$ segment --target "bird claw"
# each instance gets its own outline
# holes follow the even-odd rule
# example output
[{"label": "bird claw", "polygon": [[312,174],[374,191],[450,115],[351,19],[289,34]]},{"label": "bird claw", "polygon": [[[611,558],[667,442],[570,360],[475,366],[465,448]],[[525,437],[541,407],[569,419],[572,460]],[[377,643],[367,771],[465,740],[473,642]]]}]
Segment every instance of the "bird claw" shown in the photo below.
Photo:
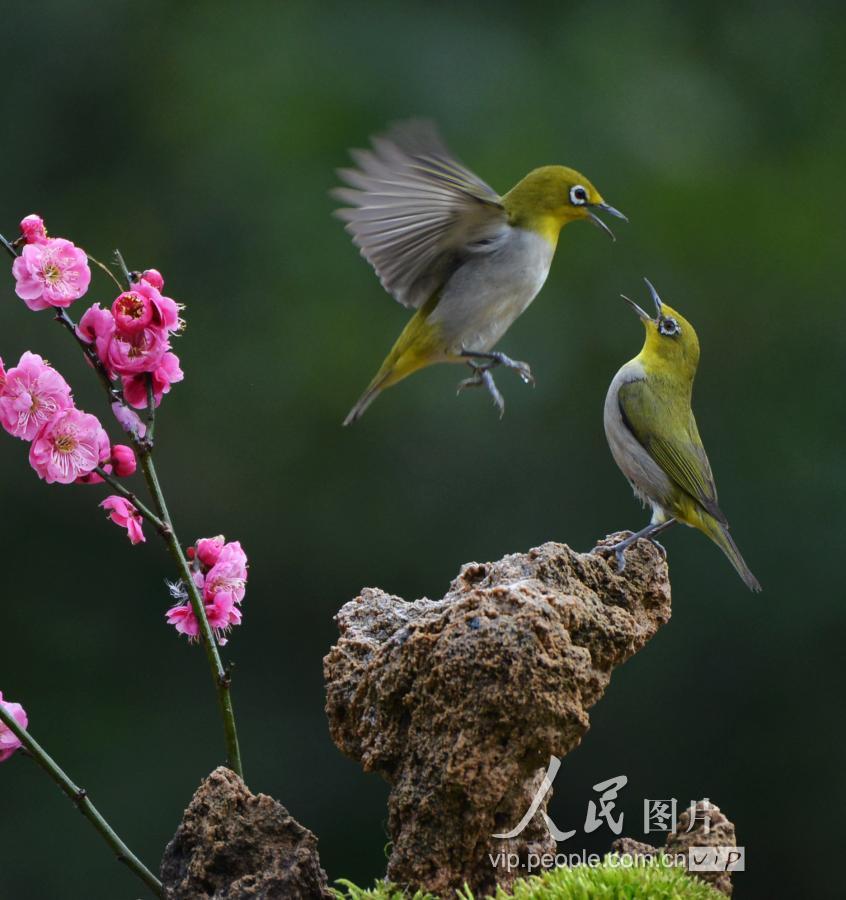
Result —
[{"label": "bird claw", "polygon": [[592,548],[591,554],[606,556],[614,555],[617,562],[617,570],[618,574],[623,572],[626,568],[625,551],[630,545],[624,541],[619,544],[609,546],[607,545],[597,545]]},{"label": "bird claw", "polygon": [[457,394],[460,394],[463,389],[474,387],[485,387],[490,394],[496,407],[499,411],[500,420],[504,415],[505,407],[505,403],[504,399],[496,386],[488,367],[478,367],[472,366],[474,374],[471,378],[465,379],[460,382],[457,387]]},{"label": "bird claw", "polygon": [[512,359],[504,354],[496,354],[493,359],[498,363],[517,372],[522,381],[526,384],[535,386],[535,379],[531,369],[528,363],[521,361]]}]

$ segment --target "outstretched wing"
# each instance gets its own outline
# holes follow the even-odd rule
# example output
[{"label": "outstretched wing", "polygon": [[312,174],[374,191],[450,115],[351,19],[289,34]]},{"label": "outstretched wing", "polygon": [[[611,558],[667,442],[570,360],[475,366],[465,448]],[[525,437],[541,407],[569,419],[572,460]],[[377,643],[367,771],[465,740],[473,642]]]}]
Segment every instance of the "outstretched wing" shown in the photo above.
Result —
[{"label": "outstretched wing", "polygon": [[371,263],[386,290],[405,306],[415,308],[424,304],[445,282],[468,254],[490,252],[508,232],[507,217],[499,196],[490,187],[456,160],[445,146],[431,122],[412,120],[395,125],[385,136],[372,138],[373,149],[350,152],[358,168],[339,170],[339,176],[349,187],[336,188],[332,195],[350,206],[336,211],[365,258]]},{"label": "outstretched wing", "polygon": [[618,400],[624,422],[639,442],[672,481],[693,498],[717,520],[726,524],[726,518],[718,506],[716,489],[709,461],[702,443],[695,420],[686,397],[662,397],[644,380],[635,380],[620,386]]}]

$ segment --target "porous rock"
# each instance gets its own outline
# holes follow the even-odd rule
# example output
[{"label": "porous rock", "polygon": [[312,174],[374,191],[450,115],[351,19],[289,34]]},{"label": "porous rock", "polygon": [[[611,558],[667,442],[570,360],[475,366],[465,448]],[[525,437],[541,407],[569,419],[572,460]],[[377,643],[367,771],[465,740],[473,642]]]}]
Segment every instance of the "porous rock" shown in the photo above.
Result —
[{"label": "porous rock", "polygon": [[[612,844],[612,851],[625,855],[648,857],[664,856],[672,864],[680,864],[688,870],[690,848],[719,847],[736,847],[736,834],[734,825],[716,805],[705,799],[694,803],[680,814],[676,827],[668,833],[664,848],[657,848],[626,837],[619,839]],[[731,897],[733,888],[731,871],[694,871],[693,875],[708,883],[727,896]]]},{"label": "porous rock", "polygon": [[283,806],[269,796],[251,793],[242,780],[228,768],[218,767],[203,781],[186,810],[181,824],[165,851],[160,871],[166,900],[323,900],[330,897],[326,876],[320,865],[315,836],[292,817]]},{"label": "porous rock", "polygon": [[524,873],[495,864],[501,852],[516,854],[524,863],[530,853],[555,853],[555,844],[542,819],[551,790],[526,828],[511,840],[491,836],[512,830],[529,807],[541,783],[551,755],[561,757],[576,748],[589,727],[588,709],[604,694],[613,670],[640,649],[670,617],[670,589],[665,559],[657,547],[642,540],[628,551],[625,572],[617,573],[615,562],[553,542],[493,563],[464,565],[443,599],[408,602],[377,589],[366,589],[336,615],[341,637],[324,660],[329,728],[338,748],[390,782],[389,829],[392,841],[387,877],[394,882],[444,895],[466,883],[479,894],[510,883]]}]

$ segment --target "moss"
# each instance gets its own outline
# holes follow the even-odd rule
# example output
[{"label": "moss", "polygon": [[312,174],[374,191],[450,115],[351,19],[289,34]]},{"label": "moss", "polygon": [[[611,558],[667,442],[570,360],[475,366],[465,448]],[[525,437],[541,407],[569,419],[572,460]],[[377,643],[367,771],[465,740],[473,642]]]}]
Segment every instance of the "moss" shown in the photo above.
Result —
[{"label": "moss", "polygon": [[[607,860],[603,865],[592,867],[560,868],[516,882],[509,890],[498,889],[492,900],[642,900],[725,900],[724,895],[680,869],[667,866],[659,861],[626,868],[608,865]],[[346,881],[338,881],[343,889],[333,891],[339,900],[440,900],[435,895],[419,891],[411,895],[396,886],[379,882],[371,889],[362,889]],[[455,900],[474,900],[472,893],[466,890],[456,895]]]}]

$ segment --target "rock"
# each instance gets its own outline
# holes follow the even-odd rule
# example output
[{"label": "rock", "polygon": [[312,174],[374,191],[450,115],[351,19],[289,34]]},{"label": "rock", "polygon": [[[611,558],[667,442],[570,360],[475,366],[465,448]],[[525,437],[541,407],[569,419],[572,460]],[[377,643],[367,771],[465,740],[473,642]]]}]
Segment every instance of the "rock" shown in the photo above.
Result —
[{"label": "rock", "polygon": [[186,810],[181,824],[165,851],[160,871],[166,900],[237,900],[248,898],[266,900],[320,900],[330,897],[325,874],[320,866],[315,836],[291,817],[284,807],[269,796],[252,794],[238,775],[224,767],[218,767],[203,781]]},{"label": "rock", "polygon": [[[688,869],[688,852],[691,847],[736,847],[735,826],[717,807],[706,799],[698,802],[681,813],[675,829],[667,834],[665,848],[656,848],[625,837],[614,842],[611,849],[622,855],[658,856],[665,854],[671,865],[673,859],[679,860],[684,867]],[[692,874],[711,885],[727,896],[731,896],[733,889],[730,872],[721,871],[713,872],[696,871]],[[693,828],[690,820],[693,813]]]},{"label": "rock", "polygon": [[[520,870],[496,869],[492,861],[502,852],[519,854],[524,863],[529,853],[555,852],[555,844],[538,813],[519,836],[504,840],[491,835],[513,829],[528,810],[552,755],[561,757],[576,748],[589,727],[588,709],[603,696],[613,670],[639,650],[671,616],[666,560],[653,544],[641,540],[628,552],[625,573],[617,574],[614,562],[553,543],[491,563],[465,565],[443,599],[408,602],[377,589],[366,589],[336,615],[341,637],[324,660],[329,728],[338,748],[390,782],[389,823],[392,845],[387,875],[394,882],[443,894],[467,884],[480,894],[520,877]],[[545,812],[549,791],[538,812]]]}]

